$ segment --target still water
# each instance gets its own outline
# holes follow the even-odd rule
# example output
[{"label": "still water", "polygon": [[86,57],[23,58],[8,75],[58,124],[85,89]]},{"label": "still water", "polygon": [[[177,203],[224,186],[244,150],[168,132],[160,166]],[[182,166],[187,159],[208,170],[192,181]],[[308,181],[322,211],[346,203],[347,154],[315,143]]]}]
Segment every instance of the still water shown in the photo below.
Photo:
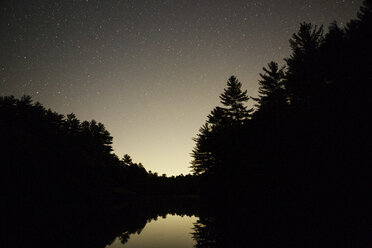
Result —
[{"label": "still water", "polygon": [[150,220],[142,230],[136,233],[129,236],[129,239],[124,245],[121,240],[118,236],[111,245],[106,246],[106,248],[155,248],[160,247],[165,248],[169,247],[176,248],[190,248],[195,246],[196,242],[192,239],[193,225],[197,222],[198,218],[194,216],[191,217],[187,216],[173,215],[167,214],[165,218],[160,216],[156,219]]},{"label": "still water", "polygon": [[341,248],[363,248],[372,247],[372,215],[369,209],[344,209],[340,208],[329,211],[316,211],[311,208],[296,208],[284,206],[274,207],[270,206],[266,207],[243,204],[228,204],[221,202],[206,202],[202,204],[193,198],[167,197],[169,198],[149,198],[123,202],[122,204],[91,207],[87,205],[67,205],[51,208],[32,208],[12,209],[1,213],[2,240],[0,238],[0,247],[29,247],[80,248],[84,247],[97,248],[187,248],[195,247],[200,248],[239,248],[243,247],[262,248],[270,247],[283,248],[301,247],[306,248],[336,247]]}]

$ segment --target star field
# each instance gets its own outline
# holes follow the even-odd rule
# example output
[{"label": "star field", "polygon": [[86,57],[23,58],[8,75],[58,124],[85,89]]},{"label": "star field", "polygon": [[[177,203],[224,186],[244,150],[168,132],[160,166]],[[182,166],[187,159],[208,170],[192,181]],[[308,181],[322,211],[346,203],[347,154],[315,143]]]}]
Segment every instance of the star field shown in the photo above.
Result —
[{"label": "star field", "polygon": [[271,59],[280,63],[290,54],[288,40],[303,21],[326,26],[335,19],[342,26],[351,18],[355,17],[362,1],[295,0],[229,1],[166,0],[150,1],[119,0],[49,1],[36,0],[32,1],[1,1],[0,53],[0,94],[20,96],[24,94],[30,95],[46,107],[64,114],[74,112],[81,121],[94,119],[103,123],[114,138],[115,153],[120,157],[125,153],[131,154],[135,162],[142,162],[146,169],[172,175],[189,172],[190,153],[194,144],[192,140],[212,108],[218,104],[218,97],[230,75],[236,75],[251,96],[257,95],[259,72]]}]

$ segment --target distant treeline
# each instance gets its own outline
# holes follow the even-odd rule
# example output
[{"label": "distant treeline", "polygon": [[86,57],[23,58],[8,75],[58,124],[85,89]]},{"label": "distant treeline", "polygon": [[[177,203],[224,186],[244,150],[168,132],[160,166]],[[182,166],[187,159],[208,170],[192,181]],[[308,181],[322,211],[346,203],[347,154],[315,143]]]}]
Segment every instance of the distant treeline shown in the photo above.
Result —
[{"label": "distant treeline", "polygon": [[[371,132],[372,80],[372,1],[365,1],[356,18],[340,28],[335,21],[330,25],[328,32],[324,32],[322,26],[316,26],[309,23],[301,23],[299,30],[289,40],[292,51],[282,67],[275,62],[269,62],[260,75],[258,98],[249,97],[236,77],[231,75],[224,91],[220,96],[222,107],[215,107],[195,139],[196,145],[193,151],[192,171],[201,177],[203,194],[241,199],[243,195],[252,202],[263,200],[286,202],[297,201],[311,208],[315,201],[334,202],[343,201],[344,204],[359,204],[370,199],[368,195],[372,188]],[[251,99],[256,103],[252,109],[246,108],[246,102]]]},{"label": "distant treeline", "polygon": [[112,152],[112,137],[102,124],[95,121],[79,121],[73,113],[65,116],[44,108],[39,102],[33,103],[30,96],[25,96],[20,99],[10,97],[0,97],[0,113],[1,119],[0,126],[1,148],[0,156],[1,162],[1,188],[4,204],[33,203],[47,204],[52,203],[78,201],[87,201],[101,199],[112,199],[125,196],[146,195],[191,194],[193,190],[193,180],[191,175],[173,177],[159,176],[155,173],[148,173],[142,165],[133,162],[129,155],[125,155],[121,160]]}]

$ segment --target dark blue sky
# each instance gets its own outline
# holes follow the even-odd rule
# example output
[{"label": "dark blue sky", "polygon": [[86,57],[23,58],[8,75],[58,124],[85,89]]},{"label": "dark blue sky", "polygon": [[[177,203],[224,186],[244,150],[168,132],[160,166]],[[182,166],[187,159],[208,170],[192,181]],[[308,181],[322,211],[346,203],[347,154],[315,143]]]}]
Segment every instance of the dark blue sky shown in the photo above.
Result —
[{"label": "dark blue sky", "polygon": [[113,136],[115,153],[120,157],[125,153],[131,154],[135,162],[142,162],[146,169],[172,175],[189,172],[190,153],[194,144],[192,140],[214,106],[218,104],[218,98],[230,75],[236,75],[251,96],[256,96],[257,92],[259,73],[266,64],[272,60],[283,63],[283,58],[289,56],[289,39],[303,21],[326,26],[335,19],[343,26],[350,18],[355,17],[362,1],[295,0],[231,1],[162,0],[156,1],[127,0],[41,1],[6,1],[1,1],[0,78],[0,95],[19,95],[28,94],[48,108],[64,114],[74,112],[80,120],[94,119],[103,123]]}]

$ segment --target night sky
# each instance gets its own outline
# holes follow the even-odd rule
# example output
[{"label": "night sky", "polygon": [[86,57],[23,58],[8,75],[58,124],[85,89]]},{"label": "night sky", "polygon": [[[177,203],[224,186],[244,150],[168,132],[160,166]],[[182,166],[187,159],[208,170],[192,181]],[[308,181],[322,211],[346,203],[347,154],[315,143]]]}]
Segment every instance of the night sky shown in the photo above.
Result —
[{"label": "night sky", "polygon": [[63,114],[75,113],[80,120],[96,120],[103,123],[114,138],[114,151],[120,158],[126,153],[130,154],[135,162],[142,162],[146,169],[169,175],[189,174],[190,154],[194,145],[193,139],[210,112],[219,102],[219,97],[229,76],[236,75],[250,96],[257,96],[258,78],[263,66],[273,60],[282,64],[284,58],[290,55],[288,40],[303,21],[326,26],[334,20],[343,25],[356,15],[362,1],[310,0],[266,0],[262,1],[224,0],[161,0],[155,1],[127,0],[42,1],[38,0],[12,1],[3,0],[1,5],[0,56],[0,95],[31,95],[35,101],[39,101],[46,107]]}]

